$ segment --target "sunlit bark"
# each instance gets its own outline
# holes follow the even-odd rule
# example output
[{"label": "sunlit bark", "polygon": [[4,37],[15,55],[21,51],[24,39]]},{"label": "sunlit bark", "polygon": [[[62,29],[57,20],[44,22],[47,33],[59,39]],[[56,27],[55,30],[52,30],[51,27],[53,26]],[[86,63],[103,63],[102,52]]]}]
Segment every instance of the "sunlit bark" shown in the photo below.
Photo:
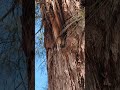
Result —
[{"label": "sunlit bark", "polygon": [[85,72],[84,53],[84,43],[85,45],[84,38],[84,8],[81,9],[80,2],[81,1],[73,0],[49,0],[42,0],[41,2],[40,0],[40,5],[42,16],[42,20],[45,30],[45,46],[47,53],[47,57],[48,75],[48,79],[49,83],[48,90],[83,90],[84,86],[84,76]]}]

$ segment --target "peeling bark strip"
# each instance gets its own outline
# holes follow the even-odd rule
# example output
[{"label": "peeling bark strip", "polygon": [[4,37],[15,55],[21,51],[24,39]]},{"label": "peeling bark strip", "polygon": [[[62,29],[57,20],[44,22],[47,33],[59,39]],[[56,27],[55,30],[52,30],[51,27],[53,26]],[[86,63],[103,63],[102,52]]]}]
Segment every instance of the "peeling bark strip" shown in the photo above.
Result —
[{"label": "peeling bark strip", "polygon": [[86,90],[120,90],[120,50],[120,0],[86,0],[86,40],[86,50],[85,48],[86,56],[85,54],[86,58]]},{"label": "peeling bark strip", "polygon": [[85,73],[84,48],[85,45],[84,40],[84,24],[85,22],[84,17],[85,19],[84,12],[84,8],[80,6],[80,1],[78,0],[41,0],[40,3],[40,8],[42,15],[42,22],[44,26],[45,30],[45,46],[47,53],[48,78],[49,84],[48,90],[84,90],[85,77]]},{"label": "peeling bark strip", "polygon": [[32,90],[36,89],[33,87],[35,86],[34,81],[35,81],[34,76],[34,61],[35,49],[35,45],[34,47],[35,43],[35,30],[34,32],[35,28],[35,10],[34,6],[35,8],[34,4],[35,6],[35,1],[33,0],[29,1],[31,0],[23,0],[22,3],[22,7],[23,7],[22,11],[22,15],[21,19],[22,23],[22,47],[24,51],[26,58],[27,65],[28,69],[28,90]]}]

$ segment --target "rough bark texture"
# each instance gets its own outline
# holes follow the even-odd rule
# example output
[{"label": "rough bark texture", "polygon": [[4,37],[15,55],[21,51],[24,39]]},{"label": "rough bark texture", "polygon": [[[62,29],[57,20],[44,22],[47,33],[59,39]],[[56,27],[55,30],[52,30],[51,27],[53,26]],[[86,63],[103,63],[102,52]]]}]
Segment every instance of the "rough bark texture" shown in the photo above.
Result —
[{"label": "rough bark texture", "polygon": [[120,90],[120,59],[119,61],[120,55],[120,33],[120,0],[92,0],[94,1],[86,0],[86,27],[85,31],[86,35],[86,40],[85,38],[86,44],[86,50],[85,48],[86,56],[85,54],[86,62],[86,90]]},{"label": "rough bark texture", "polygon": [[41,10],[44,28],[45,28],[45,46],[47,53],[47,57],[48,73],[49,85],[48,90],[83,90],[84,88],[84,76],[85,72],[84,70],[85,66],[84,59],[84,43],[85,45],[84,38],[84,8],[82,7],[80,7],[80,1],[78,0],[53,0],[55,1],[49,0],[41,0],[40,3]]}]

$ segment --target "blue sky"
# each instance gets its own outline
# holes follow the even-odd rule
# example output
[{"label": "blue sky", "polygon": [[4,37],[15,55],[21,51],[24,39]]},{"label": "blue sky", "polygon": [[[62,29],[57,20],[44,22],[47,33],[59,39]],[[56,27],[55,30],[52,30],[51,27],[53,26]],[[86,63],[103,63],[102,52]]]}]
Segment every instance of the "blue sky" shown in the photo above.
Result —
[{"label": "blue sky", "polygon": [[[44,37],[43,32],[44,34],[44,29],[42,29],[41,32],[37,33],[35,37],[35,43],[36,41],[35,48],[36,48],[35,55],[35,90],[47,90],[47,85],[48,87],[47,83],[48,81],[47,77],[47,73],[46,58],[46,52],[44,46]],[[36,32],[40,29],[41,23],[41,22],[40,18],[39,18],[35,20],[35,32]],[[36,8],[38,10],[36,10],[40,15],[39,8]]]},{"label": "blue sky", "polygon": [[[45,49],[43,45],[44,41],[44,34],[43,36],[44,31],[42,28],[41,32],[38,33],[35,38],[36,42],[36,44],[35,46],[37,50],[35,54],[35,90],[47,90],[47,82],[48,82],[47,78],[47,74],[46,59],[46,53]],[[9,64],[5,65],[7,64],[2,64],[2,60],[0,56],[0,72],[1,70],[0,75],[0,90],[4,90],[2,89],[4,86],[5,90],[14,90],[13,87],[14,89],[13,85],[16,86],[18,86],[19,82],[20,79],[21,81],[21,77],[19,76],[19,72],[16,70],[14,70],[15,68],[10,69],[8,65]],[[13,29],[16,25],[16,23],[15,19],[18,19],[18,15],[19,17],[22,13],[21,7],[16,7],[16,9],[14,11],[15,14],[14,14],[16,18],[12,17],[13,13],[10,13],[9,16],[4,19],[3,22],[0,22],[0,29],[1,33],[0,35],[0,39],[3,38],[5,38],[6,39],[8,35],[7,36],[8,32],[8,31],[13,30]],[[11,48],[12,46],[12,48],[16,46],[17,49],[18,47],[18,42],[17,42],[12,45],[14,46],[7,44],[5,45],[0,44],[0,49],[2,48],[3,49],[9,50],[11,53],[12,54],[11,57],[11,61],[14,60],[15,60],[14,62],[18,63],[16,62],[18,59],[18,55],[20,58],[22,54],[23,55],[23,53],[21,54],[17,53],[16,48],[15,51],[10,49],[10,50],[8,49]],[[13,0],[0,0],[0,18],[8,11],[11,6],[12,3],[10,2]],[[39,30],[41,22],[40,23],[40,19],[36,19],[35,24],[35,32],[37,32]],[[26,69],[21,69],[22,75],[24,75],[24,78],[26,78],[27,73]],[[22,61],[18,62],[22,67],[22,68],[24,67],[23,63],[24,63],[25,58],[22,58],[23,62]],[[9,39],[10,40],[11,40],[13,36],[12,32],[10,35],[11,35]],[[19,86],[19,90],[23,90],[24,90],[22,85],[20,88]],[[20,38],[17,33],[16,38]],[[12,70],[10,71],[9,72],[10,72],[8,75],[8,71],[8,70]],[[2,82],[6,82],[4,83],[7,84],[7,88],[5,84]],[[2,50],[0,50],[0,54],[1,54]],[[13,82],[13,79],[17,81]],[[8,48],[8,45],[11,46]],[[7,78],[5,77],[9,77],[9,79]],[[9,27],[8,28],[8,29],[5,28]],[[41,40],[38,39],[42,38],[41,39]],[[14,65],[10,66],[12,67]],[[3,68],[4,66],[5,66],[5,68]],[[19,26],[21,29],[20,25]],[[14,72],[11,71],[16,71]],[[7,66],[8,66],[7,68],[6,66]],[[5,71],[6,69],[7,71]],[[26,71],[26,75],[25,73]],[[14,56],[16,57],[13,57]],[[26,81],[27,83],[27,80]]]}]

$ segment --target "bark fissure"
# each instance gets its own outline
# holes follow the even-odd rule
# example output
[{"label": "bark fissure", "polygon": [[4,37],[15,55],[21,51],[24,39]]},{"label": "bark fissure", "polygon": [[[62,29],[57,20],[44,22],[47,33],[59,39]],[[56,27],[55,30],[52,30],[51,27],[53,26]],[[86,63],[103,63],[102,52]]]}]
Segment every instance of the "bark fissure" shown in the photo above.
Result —
[{"label": "bark fissure", "polygon": [[[84,68],[85,68],[84,59],[84,43],[82,43],[84,40],[82,33],[84,30],[84,8],[81,9],[79,5],[80,5],[80,2],[75,0],[51,0],[43,0],[39,2],[41,3],[40,4],[42,16],[44,18],[43,23],[45,30],[45,46],[47,53],[47,57],[48,75],[48,90],[83,90],[84,86],[84,77],[85,73]],[[80,36],[79,38],[78,40],[78,36]],[[42,4],[43,2],[44,4],[44,5]],[[83,78],[82,80],[80,79]]]}]

